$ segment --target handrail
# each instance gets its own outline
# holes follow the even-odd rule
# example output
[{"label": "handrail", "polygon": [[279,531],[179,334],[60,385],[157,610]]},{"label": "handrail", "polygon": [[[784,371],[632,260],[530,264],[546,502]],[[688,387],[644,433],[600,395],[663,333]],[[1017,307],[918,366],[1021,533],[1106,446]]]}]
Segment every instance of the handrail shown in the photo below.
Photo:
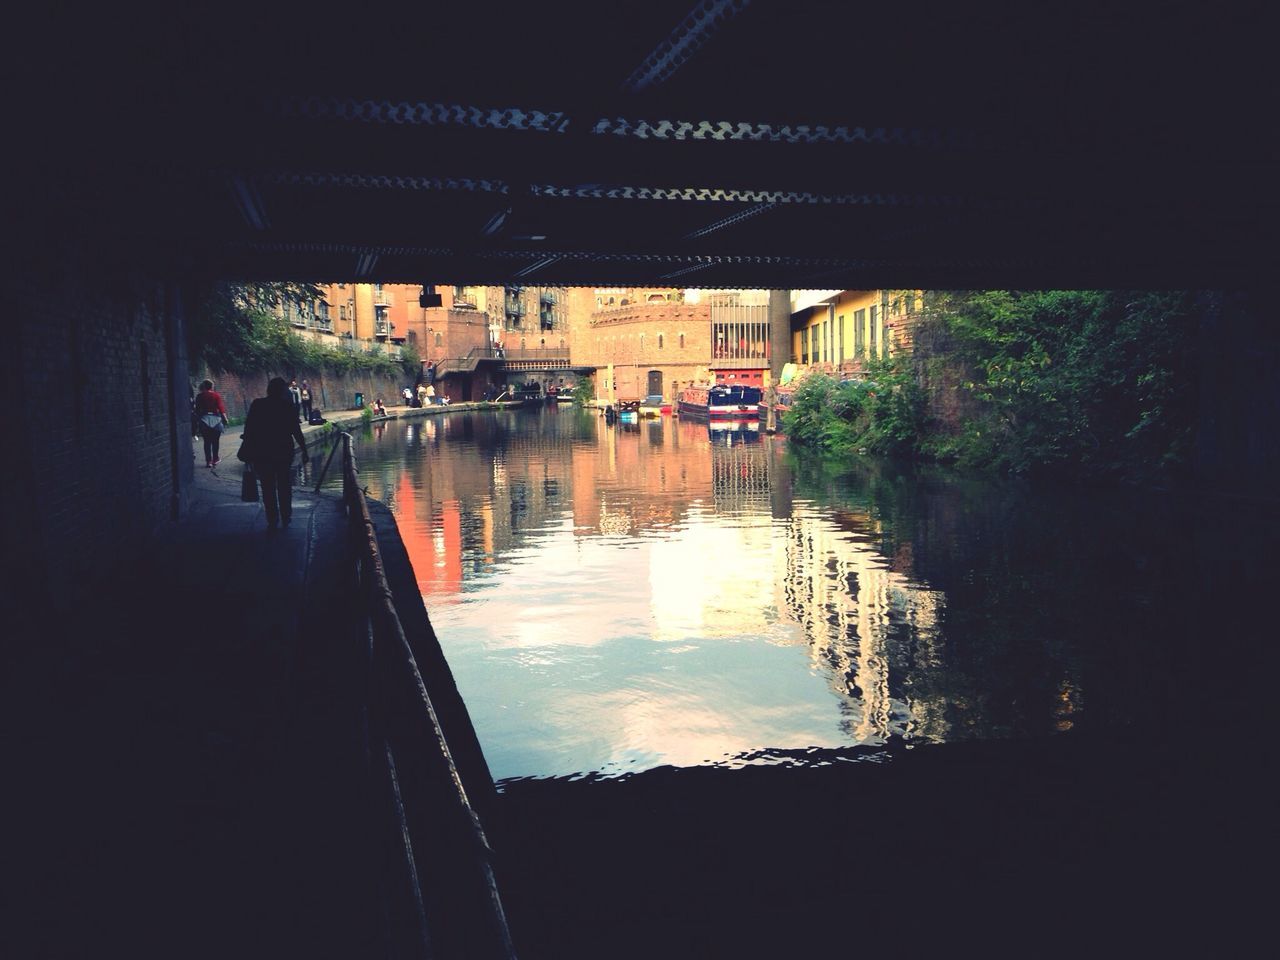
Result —
[{"label": "handrail", "polygon": [[342,448],[343,497],[364,615],[362,633],[369,659],[368,694],[370,757],[382,773],[384,795],[391,811],[388,870],[397,877],[388,897],[390,951],[394,956],[419,957],[445,956],[479,960],[515,960],[515,953],[495,880],[492,848],[466,792],[396,610],[365,495],[359,484],[352,435],[341,431],[334,449]]}]

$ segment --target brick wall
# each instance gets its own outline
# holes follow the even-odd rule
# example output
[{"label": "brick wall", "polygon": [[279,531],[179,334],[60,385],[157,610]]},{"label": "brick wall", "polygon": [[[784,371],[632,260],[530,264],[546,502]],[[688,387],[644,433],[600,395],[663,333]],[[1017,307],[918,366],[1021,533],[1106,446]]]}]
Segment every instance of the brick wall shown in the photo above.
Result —
[{"label": "brick wall", "polygon": [[[174,420],[171,390],[186,391],[180,298],[176,286],[100,271],[90,259],[64,253],[29,263],[2,280],[15,311],[5,354],[4,395],[10,417],[3,487],[6,518],[4,561],[6,618],[64,612],[106,574],[125,577],[152,533],[183,508],[183,486],[191,476],[189,428],[184,410],[180,426]],[[186,434],[186,462],[174,457],[175,443]],[[38,610],[45,596],[58,597],[46,610]],[[20,597],[22,610],[8,609]],[[182,370],[180,383],[169,371]],[[112,619],[104,612],[104,630]]]},{"label": "brick wall", "polygon": [[223,398],[231,417],[243,417],[253,399],[265,396],[267,383],[273,376],[281,376],[287,379],[307,380],[312,390],[314,404],[323,411],[340,411],[353,409],[354,393],[362,391],[366,403],[370,403],[380,394],[388,405],[397,403],[402,387],[413,385],[415,377],[407,373],[396,376],[376,376],[368,373],[342,374],[332,372],[299,370],[292,374],[285,372],[241,373],[208,370],[191,378],[192,385],[198,388],[199,382],[206,377],[215,383],[215,389]]},{"label": "brick wall", "polygon": [[604,383],[607,365],[613,364],[615,384],[612,389],[618,399],[638,399],[646,396],[649,370],[662,373],[664,396],[672,400],[672,384],[682,388],[692,382],[708,382],[711,353],[710,307],[704,303],[663,302],[659,303],[640,303],[610,310],[597,311],[574,342],[574,363],[597,367],[596,394],[604,398],[609,392]]}]

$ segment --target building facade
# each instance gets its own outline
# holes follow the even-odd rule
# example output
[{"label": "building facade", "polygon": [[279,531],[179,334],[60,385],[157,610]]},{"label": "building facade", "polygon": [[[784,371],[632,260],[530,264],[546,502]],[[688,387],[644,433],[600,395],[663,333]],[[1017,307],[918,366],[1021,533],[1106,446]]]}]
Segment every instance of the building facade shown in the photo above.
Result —
[{"label": "building facade", "polygon": [[867,362],[911,349],[915,325],[922,309],[923,290],[849,290],[843,291],[796,291],[792,297],[792,341],[790,362],[795,364],[800,372],[816,370],[836,375],[855,376],[864,372]]},{"label": "building facade", "polygon": [[581,322],[581,334],[575,339],[574,363],[595,368],[595,390],[597,398],[613,403],[658,394],[671,401],[677,397],[679,390],[693,383],[705,383],[711,378],[711,305],[689,295],[690,291],[666,288],[601,288],[594,291],[594,309]]}]

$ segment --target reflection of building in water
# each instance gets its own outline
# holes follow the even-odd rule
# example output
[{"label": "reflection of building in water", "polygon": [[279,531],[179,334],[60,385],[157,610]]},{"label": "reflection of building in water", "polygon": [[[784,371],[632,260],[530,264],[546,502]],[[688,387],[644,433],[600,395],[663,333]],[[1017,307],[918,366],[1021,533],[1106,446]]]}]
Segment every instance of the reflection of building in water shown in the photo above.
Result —
[{"label": "reflection of building in water", "polygon": [[759,441],[759,433],[752,431],[710,431],[711,443],[710,452],[713,501],[717,512],[766,514],[770,512],[769,456],[772,449]]},{"label": "reflection of building in water", "polygon": [[944,605],[943,595],[891,569],[874,547],[879,535],[878,524],[869,517],[847,515],[841,527],[798,503],[787,528],[779,575],[783,604],[802,625],[816,665],[831,673],[833,687],[845,699],[846,727],[854,742],[881,742],[890,737],[939,742],[947,732],[946,704],[941,695],[932,694],[931,676],[941,667],[940,615]]}]

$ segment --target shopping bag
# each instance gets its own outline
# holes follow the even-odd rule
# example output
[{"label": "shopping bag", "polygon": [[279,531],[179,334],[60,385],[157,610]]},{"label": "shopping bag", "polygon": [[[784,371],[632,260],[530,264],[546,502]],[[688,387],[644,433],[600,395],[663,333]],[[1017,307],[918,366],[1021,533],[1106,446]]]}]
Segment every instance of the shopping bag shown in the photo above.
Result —
[{"label": "shopping bag", "polygon": [[250,464],[246,464],[243,472],[241,498],[245,502],[257,502],[259,499],[257,479]]}]

